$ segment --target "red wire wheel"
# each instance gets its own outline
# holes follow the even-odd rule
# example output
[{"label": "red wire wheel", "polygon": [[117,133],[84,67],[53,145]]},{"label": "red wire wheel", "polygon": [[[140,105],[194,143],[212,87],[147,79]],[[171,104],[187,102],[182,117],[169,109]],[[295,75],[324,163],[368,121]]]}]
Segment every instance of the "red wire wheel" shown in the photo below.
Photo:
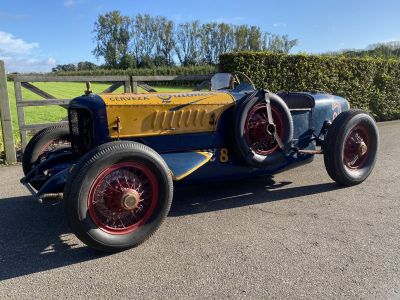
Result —
[{"label": "red wire wheel", "polygon": [[379,138],[378,128],[375,121],[372,116],[368,113],[358,109],[352,109],[343,112],[338,115],[329,127],[323,146],[325,167],[330,177],[340,185],[347,186],[351,186],[359,184],[369,177],[374,167],[377,158]]},{"label": "red wire wheel", "polygon": [[345,139],[343,153],[343,161],[346,167],[353,170],[357,170],[363,168],[368,158],[371,146],[371,139],[369,131],[363,124],[360,124],[351,129]]},{"label": "red wire wheel", "polygon": [[127,234],[132,232],[144,225],[151,216],[157,205],[158,193],[158,186],[156,177],[149,167],[144,164],[137,162],[121,162],[113,165],[107,168],[97,176],[92,185],[89,192],[88,203],[88,211],[91,218],[96,225],[102,230],[111,234]]},{"label": "red wire wheel", "polygon": [[[265,103],[259,103],[252,108],[249,112],[246,119],[245,124],[245,128],[244,133],[246,141],[249,147],[257,154],[265,156],[270,155],[278,150],[279,146],[277,142],[272,134],[268,133],[268,128],[269,122]],[[285,138],[284,137],[284,123],[281,115],[279,111],[273,106],[271,106],[273,120],[276,126],[275,130],[281,139]]]}]

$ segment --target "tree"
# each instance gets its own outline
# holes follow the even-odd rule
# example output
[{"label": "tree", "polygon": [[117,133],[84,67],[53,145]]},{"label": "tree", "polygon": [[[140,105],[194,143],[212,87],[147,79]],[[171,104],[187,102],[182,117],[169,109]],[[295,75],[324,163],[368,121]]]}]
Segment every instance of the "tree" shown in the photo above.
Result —
[{"label": "tree", "polygon": [[143,41],[140,38],[140,29],[136,21],[136,17],[132,20],[130,32],[131,38],[131,45],[132,53],[135,59],[137,65],[139,64],[141,59],[143,55],[142,45]]},{"label": "tree", "polygon": [[160,65],[160,63],[163,65],[173,65],[173,52],[176,45],[175,34],[175,25],[173,21],[169,20],[162,16],[158,16],[155,21],[156,27],[156,49],[155,60],[157,60],[156,65]]},{"label": "tree", "polygon": [[[233,26],[225,23],[221,23],[219,24],[218,25],[218,56],[224,53],[233,51],[235,43],[235,39]],[[215,61],[216,64],[218,59],[218,57]]]},{"label": "tree", "polygon": [[76,71],[77,69],[76,65],[71,63],[69,64],[62,64],[55,66],[57,67],[52,68],[52,72],[57,72],[62,71],[67,72],[72,71]]},{"label": "tree", "polygon": [[122,57],[120,62],[119,65],[121,69],[135,68],[137,66],[136,61],[133,55],[128,53]]},{"label": "tree", "polygon": [[190,65],[194,65],[198,64],[201,51],[200,21],[194,21],[192,22],[187,22],[179,25],[178,27],[176,39],[177,41],[176,47],[175,47],[178,58],[181,64],[185,66]]},{"label": "tree", "polygon": [[95,64],[91,62],[87,61],[81,61],[83,62],[78,62],[77,66],[77,70],[79,71],[84,70],[94,70],[98,68],[99,67]]},{"label": "tree", "polygon": [[217,40],[218,38],[218,24],[214,22],[210,23],[202,24],[200,34],[201,44],[202,62],[208,64],[215,64],[216,59],[218,50]]},{"label": "tree", "polygon": [[201,41],[201,45],[202,61],[207,64],[217,64],[220,55],[226,52],[232,51],[234,48],[234,31],[232,26],[225,23],[221,23],[211,22],[211,23],[202,24],[200,33]]},{"label": "tree", "polygon": [[288,36],[289,35],[282,35],[284,36],[269,34],[271,33],[265,33],[263,39],[263,50],[274,52],[283,53],[289,53],[294,47],[298,45],[298,40],[296,39],[290,40]]},{"label": "tree", "polygon": [[234,50],[235,52],[249,50],[248,43],[250,31],[249,27],[246,25],[239,25],[234,28],[234,45],[235,43]]},{"label": "tree", "polygon": [[[230,24],[213,22],[202,24],[198,21],[188,22],[181,24],[177,24],[163,16],[154,17],[147,14],[139,14],[131,18],[123,16],[117,10],[99,16],[93,31],[96,35],[95,40],[97,44],[93,52],[97,58],[103,57],[105,61],[105,67],[118,68],[147,67],[173,65],[177,62],[184,66],[203,64],[217,64],[221,54],[233,51],[256,51],[265,50],[283,53],[289,53],[298,43],[297,39],[291,39],[286,35],[276,35],[265,33],[257,26],[242,25],[236,26]],[[378,45],[374,51],[391,55],[387,47]],[[396,47],[395,43],[389,47]]]},{"label": "tree", "polygon": [[248,49],[251,51],[260,51],[262,48],[262,33],[261,29],[257,26],[251,26],[249,30],[248,41]]},{"label": "tree", "polygon": [[150,58],[154,56],[154,49],[157,38],[157,34],[156,30],[157,30],[155,21],[153,17],[147,14],[143,15],[140,14],[135,17],[134,22],[135,29],[132,31],[130,31],[134,33],[133,39],[134,37],[136,45],[140,47],[135,54],[137,59],[139,63],[145,57]]},{"label": "tree", "polygon": [[156,66],[153,58],[147,55],[143,55],[140,62],[138,65],[139,68],[154,68]]},{"label": "tree", "polygon": [[113,68],[119,68],[123,57],[128,54],[129,41],[131,36],[129,31],[131,23],[131,19],[126,16],[122,16],[119,11],[112,11],[104,15],[100,15],[95,23],[95,27],[93,31],[95,35],[94,41],[97,43],[93,53],[97,58],[103,57],[105,61],[105,66]]},{"label": "tree", "polygon": [[283,35],[282,38],[282,42],[283,48],[282,46],[283,53],[289,53],[292,49],[298,45],[298,39],[296,39],[290,40],[288,35]]}]

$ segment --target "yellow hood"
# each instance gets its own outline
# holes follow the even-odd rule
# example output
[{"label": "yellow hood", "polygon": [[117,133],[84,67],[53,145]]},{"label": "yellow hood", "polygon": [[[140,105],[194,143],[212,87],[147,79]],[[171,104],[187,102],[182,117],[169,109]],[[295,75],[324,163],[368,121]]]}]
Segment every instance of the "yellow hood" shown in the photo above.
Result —
[{"label": "yellow hood", "polygon": [[234,104],[234,100],[233,96],[225,92],[190,92],[186,93],[159,93],[137,94],[106,94],[100,95],[106,105],[109,129],[111,138],[126,137],[135,137],[168,134],[177,134],[215,131],[218,120],[222,113],[230,106]]}]

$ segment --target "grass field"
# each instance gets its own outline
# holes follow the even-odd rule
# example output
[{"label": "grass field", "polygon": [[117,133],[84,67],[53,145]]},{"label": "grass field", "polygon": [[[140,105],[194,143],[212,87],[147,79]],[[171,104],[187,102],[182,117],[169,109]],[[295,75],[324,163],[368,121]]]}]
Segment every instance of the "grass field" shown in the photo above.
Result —
[{"label": "grass field", "polygon": [[[60,106],[52,105],[53,106],[29,107],[25,107],[25,119],[27,124],[43,123],[50,122],[57,122],[67,116],[66,110]],[[50,83],[35,83],[34,85],[43,90],[60,99],[67,99],[76,97],[82,95],[86,88],[85,83],[79,82],[52,82]],[[18,128],[18,123],[14,87],[13,82],[8,82],[8,95],[10,100],[14,137],[16,145],[20,146],[20,136]],[[171,87],[160,86],[155,88],[157,91],[164,92],[172,92],[187,91],[192,90],[186,86],[182,87],[178,86]],[[43,98],[23,88],[22,92],[24,100],[42,100]],[[103,83],[92,83],[92,89],[94,93],[99,93],[108,88],[111,84]],[[3,151],[2,131],[0,129],[0,152]],[[115,92],[120,93],[124,92],[122,87]],[[139,89],[139,93],[144,91]]]}]

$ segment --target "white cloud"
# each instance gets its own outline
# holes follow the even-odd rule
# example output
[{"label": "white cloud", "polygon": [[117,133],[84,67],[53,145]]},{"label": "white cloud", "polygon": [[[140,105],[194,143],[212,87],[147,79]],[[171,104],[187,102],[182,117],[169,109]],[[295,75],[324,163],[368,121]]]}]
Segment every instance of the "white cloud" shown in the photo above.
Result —
[{"label": "white cloud", "polygon": [[56,60],[51,57],[48,58],[38,57],[36,58],[9,58],[4,60],[6,68],[8,72],[18,72],[22,73],[31,72],[50,72],[51,68],[56,66]]},{"label": "white cloud", "polygon": [[39,48],[39,44],[35,42],[31,43],[26,42],[23,40],[19,38],[14,37],[12,34],[6,32],[0,31],[0,55],[9,54],[25,54],[31,52],[34,48]]},{"label": "white cloud", "polygon": [[27,42],[20,38],[18,38],[11,34],[6,32],[0,31],[0,59],[4,61],[8,72],[49,72],[56,64],[56,60],[52,57],[45,57],[40,54],[40,45],[36,42]]},{"label": "white cloud", "polygon": [[47,60],[47,64],[50,65],[55,65],[56,64],[56,60],[52,57],[49,57]]},{"label": "white cloud", "polygon": [[83,3],[83,0],[64,0],[64,6],[67,7],[71,7],[75,5]]},{"label": "white cloud", "polygon": [[275,28],[286,28],[287,26],[287,24],[282,22],[277,22],[279,23],[274,23],[272,26]]}]

